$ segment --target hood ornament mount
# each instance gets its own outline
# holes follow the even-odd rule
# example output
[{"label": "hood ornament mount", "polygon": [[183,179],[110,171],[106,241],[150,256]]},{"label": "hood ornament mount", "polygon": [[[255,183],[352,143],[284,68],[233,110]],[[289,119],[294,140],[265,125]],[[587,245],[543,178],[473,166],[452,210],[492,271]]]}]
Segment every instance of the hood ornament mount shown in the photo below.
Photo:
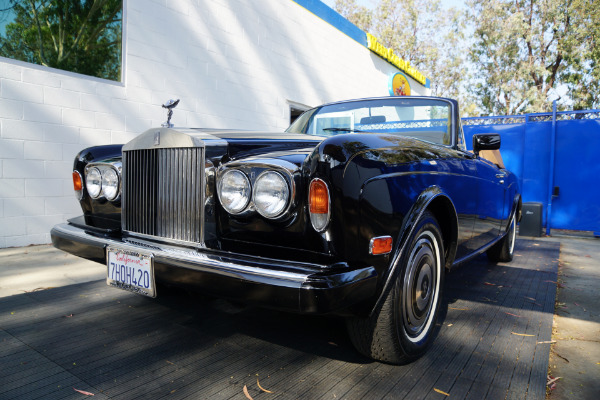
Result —
[{"label": "hood ornament mount", "polygon": [[170,123],[173,113],[173,108],[174,108],[179,104],[180,100],[180,99],[175,100],[171,99],[161,106],[168,110],[168,115],[167,113],[168,118],[166,122],[161,125],[162,127],[171,128],[175,125]]}]

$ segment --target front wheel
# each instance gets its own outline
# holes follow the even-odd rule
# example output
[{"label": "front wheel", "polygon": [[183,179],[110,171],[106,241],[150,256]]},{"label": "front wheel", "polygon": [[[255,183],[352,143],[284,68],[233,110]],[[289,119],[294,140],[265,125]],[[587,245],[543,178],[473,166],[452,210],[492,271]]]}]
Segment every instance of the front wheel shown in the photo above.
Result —
[{"label": "front wheel", "polygon": [[439,330],[437,320],[440,309],[444,276],[444,252],[441,232],[436,219],[431,213],[425,212],[418,221],[397,267],[401,269],[396,277],[392,288],[387,294],[383,303],[367,318],[354,317],[347,320],[348,332],[353,343],[359,352],[374,359],[394,364],[405,364],[421,356],[432,343]]}]

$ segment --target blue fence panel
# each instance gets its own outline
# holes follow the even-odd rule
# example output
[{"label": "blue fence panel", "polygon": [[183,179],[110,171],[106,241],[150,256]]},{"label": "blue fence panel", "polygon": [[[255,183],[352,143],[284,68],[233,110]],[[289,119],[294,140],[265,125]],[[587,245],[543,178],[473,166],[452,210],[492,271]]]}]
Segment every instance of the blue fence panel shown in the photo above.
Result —
[{"label": "blue fence panel", "polygon": [[[468,148],[472,149],[472,135],[480,133],[498,133],[501,137],[501,153],[507,168],[515,173],[519,179],[523,202],[538,202],[543,204],[543,224],[548,227],[546,211],[550,210],[550,228],[600,232],[600,164],[595,156],[600,150],[600,110],[559,112],[554,125],[552,114],[530,114],[523,116],[468,118],[463,119],[463,127]],[[558,188],[559,192],[558,196],[551,197],[550,173],[553,169],[552,186]],[[554,146],[552,142],[552,134],[556,126]],[[554,165],[552,166],[552,152],[554,150]],[[547,207],[551,198],[551,208]]]},{"label": "blue fence panel", "polygon": [[600,232],[600,120],[577,120],[557,121],[554,185],[559,188],[559,195],[553,199],[550,222],[551,228],[564,229],[570,229]]},{"label": "blue fence panel", "polygon": [[542,216],[543,225],[547,227],[546,216],[546,209],[548,202],[550,162],[552,122],[532,122],[529,117],[525,127],[524,143],[525,142],[523,158],[524,159],[523,168],[524,175],[522,179],[523,185],[521,186],[523,202],[537,202],[542,203],[544,212]]}]

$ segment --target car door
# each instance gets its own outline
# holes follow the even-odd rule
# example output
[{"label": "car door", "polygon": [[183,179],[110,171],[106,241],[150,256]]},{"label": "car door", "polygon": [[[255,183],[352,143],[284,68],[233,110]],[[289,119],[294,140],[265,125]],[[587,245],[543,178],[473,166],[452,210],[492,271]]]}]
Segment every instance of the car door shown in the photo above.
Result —
[{"label": "car door", "polygon": [[446,188],[454,204],[457,213],[458,225],[458,235],[456,259],[461,259],[471,254],[477,250],[476,244],[473,240],[474,222],[478,214],[478,194],[479,180],[477,174],[477,169],[475,156],[471,153],[459,150],[458,155],[457,163],[459,167],[452,171],[454,178]]},{"label": "car door", "polygon": [[507,218],[505,211],[505,205],[506,189],[505,184],[506,172],[488,160],[478,157],[475,161],[477,169],[478,183],[478,207],[475,221],[473,237],[474,247],[480,248],[495,240],[500,234],[500,229],[502,221]]}]

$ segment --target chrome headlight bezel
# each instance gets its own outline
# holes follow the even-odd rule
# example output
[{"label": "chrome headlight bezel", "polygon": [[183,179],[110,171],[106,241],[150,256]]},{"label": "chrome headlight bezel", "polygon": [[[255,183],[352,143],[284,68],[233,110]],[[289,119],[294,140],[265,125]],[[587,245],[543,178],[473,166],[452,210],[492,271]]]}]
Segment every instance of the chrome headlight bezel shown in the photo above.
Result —
[{"label": "chrome headlight bezel", "polygon": [[[256,179],[253,186],[252,200],[257,212],[264,217],[270,219],[274,219],[280,217],[287,209],[290,201],[291,193],[289,183],[281,173],[275,170],[270,169],[262,172]],[[268,212],[265,207],[260,205],[257,201],[259,195],[258,193],[261,189],[261,180],[267,179],[268,174],[280,179],[284,186],[285,198],[283,204],[276,209],[275,212]]]},{"label": "chrome headlight bezel", "polygon": [[102,189],[102,175],[98,167],[87,165],[85,173],[86,177],[85,178],[85,186],[87,191],[91,198],[96,199],[101,195]]},{"label": "chrome headlight bezel", "polygon": [[[109,163],[97,162],[99,163],[91,163],[85,166],[84,175],[85,173],[85,189],[90,197],[95,200],[105,199],[112,202],[120,201],[122,189],[122,178],[121,174],[122,170],[122,166],[121,162]],[[107,180],[105,176],[107,174],[116,174],[116,181],[115,192],[112,193],[104,188],[105,184]],[[97,173],[99,174],[99,188],[97,194],[95,190],[90,190],[90,186],[88,182],[90,174]]]},{"label": "chrome headlight bezel", "polygon": [[[227,212],[235,217],[245,218],[259,215],[262,217],[275,222],[286,220],[291,217],[296,206],[297,201],[296,196],[296,182],[299,172],[299,166],[284,160],[276,159],[254,159],[234,161],[221,165],[217,171],[217,191],[220,192],[220,185],[222,185],[223,176],[230,170],[235,170],[239,171],[247,176],[252,187],[251,198],[244,210],[235,214]],[[275,214],[270,214],[258,209],[255,200],[256,188],[256,183],[263,175],[271,172],[276,173],[282,178],[287,187],[288,194],[285,206]],[[219,192],[219,200],[221,203],[221,196]]]},{"label": "chrome headlight bezel", "polygon": [[116,200],[120,194],[120,178],[119,174],[115,168],[107,168],[102,171],[102,184],[101,193],[107,200],[112,201]]},{"label": "chrome headlight bezel", "polygon": [[[217,192],[220,204],[229,214],[236,215],[243,213],[247,209],[248,205],[251,201],[252,195],[252,186],[249,178],[244,172],[238,169],[226,169],[219,177],[217,183]],[[241,197],[238,205],[234,208],[231,207],[231,203],[227,203],[223,193],[226,176],[235,174],[244,187],[237,190],[244,190],[247,194]]]}]

